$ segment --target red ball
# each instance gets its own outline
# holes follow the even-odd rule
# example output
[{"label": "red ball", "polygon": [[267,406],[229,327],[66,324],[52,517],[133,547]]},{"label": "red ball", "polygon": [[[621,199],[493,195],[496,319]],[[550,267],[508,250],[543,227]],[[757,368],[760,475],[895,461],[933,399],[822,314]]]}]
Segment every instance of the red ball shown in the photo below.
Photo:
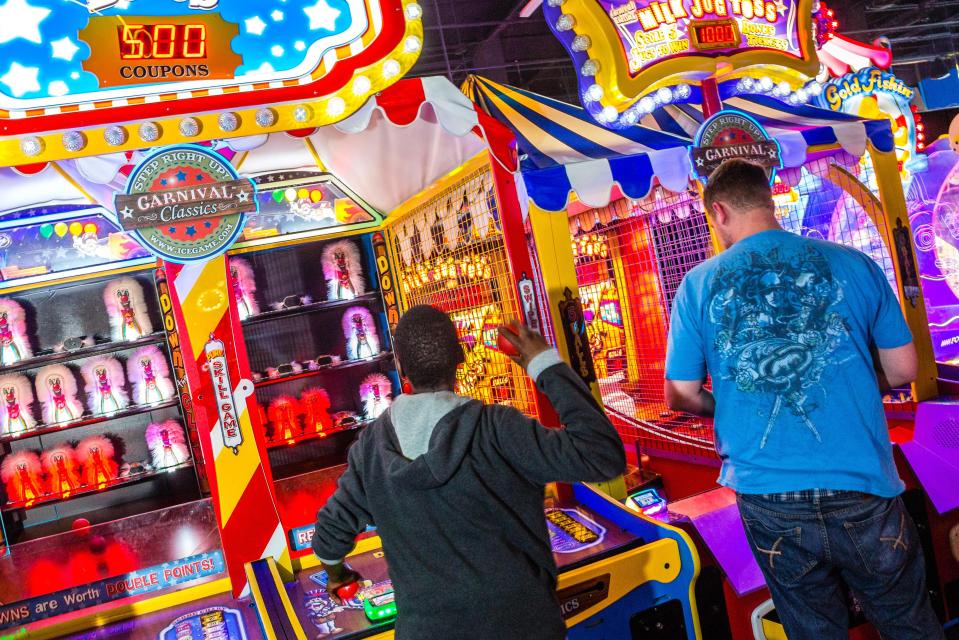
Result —
[{"label": "red ball", "polygon": [[[503,353],[508,356],[518,356],[519,352],[507,338],[500,333],[497,337],[497,348]],[[512,332],[516,336],[516,332],[509,326],[504,326],[503,329]]]},{"label": "red ball", "polygon": [[351,600],[358,590],[359,586],[359,582],[353,581],[336,589],[335,594],[342,600]]},{"label": "red ball", "polygon": [[84,518],[76,518],[73,522],[71,526],[73,530],[79,530],[90,527],[90,523],[88,519]]},{"label": "red ball", "polygon": [[92,552],[97,554],[101,553],[105,550],[106,546],[106,540],[102,535],[97,535],[90,538],[89,547]]}]

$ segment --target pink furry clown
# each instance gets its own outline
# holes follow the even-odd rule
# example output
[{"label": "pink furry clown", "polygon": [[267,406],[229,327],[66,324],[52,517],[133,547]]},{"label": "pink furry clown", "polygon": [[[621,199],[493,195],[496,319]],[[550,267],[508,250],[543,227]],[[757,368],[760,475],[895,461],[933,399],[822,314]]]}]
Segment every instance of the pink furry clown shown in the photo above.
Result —
[{"label": "pink furry clown", "polygon": [[0,478],[4,482],[8,501],[18,503],[30,503],[44,495],[41,489],[41,464],[37,454],[31,451],[20,451],[6,456],[0,466]]},{"label": "pink furry clown", "polygon": [[46,424],[51,425],[78,419],[83,415],[84,409],[77,397],[77,387],[76,380],[70,369],[63,365],[55,364],[41,368],[37,373],[35,380],[36,394],[41,403],[43,420]]},{"label": "pink furry clown", "polygon": [[8,366],[32,357],[32,351],[26,329],[25,315],[22,306],[12,299],[0,298],[0,366]]},{"label": "pink furry clown", "polygon": [[44,472],[47,476],[48,493],[64,498],[68,497],[81,487],[81,479],[78,469],[76,453],[68,443],[61,443],[51,449],[45,450],[41,455],[41,460]]},{"label": "pink furry clown", "polygon": [[253,270],[246,260],[234,257],[229,259],[229,264],[231,283],[231,287],[237,307],[240,319],[242,320],[259,313],[259,308],[255,298],[256,285]]},{"label": "pink furry clown", "polygon": [[319,387],[312,387],[302,391],[300,395],[300,403],[303,414],[305,429],[319,434],[332,428],[333,422],[329,412],[331,404],[329,396],[326,390]]},{"label": "pink furry clown", "polygon": [[104,302],[109,316],[112,332],[113,341],[134,341],[151,334],[153,330],[146,306],[142,287],[135,279],[127,277],[123,277],[108,282],[103,293]]},{"label": "pink furry clown", "polygon": [[294,437],[294,431],[299,431],[297,415],[299,407],[296,399],[289,396],[279,396],[271,401],[268,410],[268,414],[269,420],[272,426],[272,439],[292,441]]},{"label": "pink furry clown", "polygon": [[115,451],[112,442],[104,436],[90,436],[79,442],[76,448],[77,457],[81,466],[81,480],[84,485],[100,489],[104,488],[117,478],[118,466],[114,458]]},{"label": "pink furry clown", "polygon": [[324,249],[321,258],[322,269],[328,286],[328,300],[350,300],[365,294],[365,287],[359,249],[353,241],[345,239],[328,244]]},{"label": "pink furry clown", "polygon": [[357,306],[347,309],[342,318],[342,326],[347,345],[347,359],[360,359],[375,356],[380,352],[378,336],[375,323],[371,312],[364,307]]},{"label": "pink furry clown", "polygon": [[182,426],[175,420],[170,419],[160,423],[153,423],[148,426],[145,433],[145,440],[150,451],[154,468],[159,469],[171,468],[189,461],[191,457],[190,450]]},{"label": "pink furry clown", "polygon": [[126,362],[127,378],[131,383],[133,391],[133,403],[140,405],[148,405],[162,402],[173,398],[176,392],[174,385],[169,376],[169,367],[166,359],[158,347],[151,345],[140,348],[133,352]]},{"label": "pink furry clown", "polygon": [[0,377],[0,394],[3,404],[0,410],[0,433],[7,434],[20,433],[32,429],[36,424],[32,411],[34,396],[32,386],[26,376],[14,374]]},{"label": "pink furry clown", "polygon": [[374,419],[378,417],[390,406],[391,400],[392,385],[388,377],[380,373],[372,373],[364,378],[360,386],[359,392],[361,400],[363,404],[365,414],[368,419]]},{"label": "pink furry clown", "polygon": [[87,406],[92,413],[98,415],[111,415],[125,409],[129,404],[128,396],[124,388],[125,380],[122,364],[115,358],[106,356],[89,359],[81,368],[81,372],[84,379],[88,402]]}]

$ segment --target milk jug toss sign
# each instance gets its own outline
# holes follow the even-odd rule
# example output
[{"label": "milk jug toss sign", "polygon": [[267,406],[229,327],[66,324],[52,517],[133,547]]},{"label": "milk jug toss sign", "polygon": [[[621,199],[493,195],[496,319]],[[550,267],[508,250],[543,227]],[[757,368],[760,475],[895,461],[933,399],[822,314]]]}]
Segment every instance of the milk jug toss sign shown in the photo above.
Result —
[{"label": "milk jug toss sign", "polygon": [[224,253],[235,241],[243,229],[246,214],[256,212],[258,208],[254,183],[248,179],[241,179],[229,162],[214,151],[195,145],[178,145],[162,149],[141,162],[131,174],[124,193],[115,196],[115,206],[119,224],[153,254],[170,262],[183,263],[206,260]]},{"label": "milk jug toss sign", "polygon": [[693,168],[698,178],[705,183],[716,168],[726,160],[733,159],[742,159],[764,167],[772,183],[775,176],[775,170],[782,167],[781,153],[778,142],[769,138],[768,134],[759,123],[747,115],[737,111],[725,110],[717,113],[705,121],[697,132],[694,145],[691,150]]}]

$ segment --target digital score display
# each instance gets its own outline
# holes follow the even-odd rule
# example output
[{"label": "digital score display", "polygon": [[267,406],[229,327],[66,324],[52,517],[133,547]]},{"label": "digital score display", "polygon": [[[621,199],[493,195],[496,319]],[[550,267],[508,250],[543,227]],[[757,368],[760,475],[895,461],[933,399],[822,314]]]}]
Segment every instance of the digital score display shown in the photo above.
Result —
[{"label": "digital score display", "polygon": [[735,19],[722,20],[692,21],[689,27],[690,44],[693,49],[704,51],[737,47],[742,39]]},{"label": "digital score display", "polygon": [[100,88],[142,84],[191,82],[215,79],[232,79],[243,60],[230,46],[238,31],[238,25],[224,20],[218,13],[204,15],[151,17],[147,16],[125,16],[122,20],[112,16],[91,16],[88,24],[77,36],[90,46],[90,57],[83,61],[83,69],[97,75]]},{"label": "digital score display", "polygon": [[207,28],[205,24],[170,24],[158,23],[153,25],[127,24],[117,28],[119,40],[120,58],[126,60],[151,59],[205,59],[207,55]]}]

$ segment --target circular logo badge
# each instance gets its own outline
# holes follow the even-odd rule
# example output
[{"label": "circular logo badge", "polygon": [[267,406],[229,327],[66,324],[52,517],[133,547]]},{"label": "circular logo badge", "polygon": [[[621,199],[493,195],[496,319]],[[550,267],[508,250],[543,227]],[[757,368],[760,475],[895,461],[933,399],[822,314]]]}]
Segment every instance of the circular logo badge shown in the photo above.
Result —
[{"label": "circular logo badge", "polygon": [[257,211],[255,187],[251,180],[240,178],[230,163],[214,151],[195,145],[179,145],[161,150],[142,161],[130,175],[125,192],[115,198],[120,225],[153,254],[171,262],[182,263],[207,260],[223,253],[233,244],[244,227],[246,214]]}]

